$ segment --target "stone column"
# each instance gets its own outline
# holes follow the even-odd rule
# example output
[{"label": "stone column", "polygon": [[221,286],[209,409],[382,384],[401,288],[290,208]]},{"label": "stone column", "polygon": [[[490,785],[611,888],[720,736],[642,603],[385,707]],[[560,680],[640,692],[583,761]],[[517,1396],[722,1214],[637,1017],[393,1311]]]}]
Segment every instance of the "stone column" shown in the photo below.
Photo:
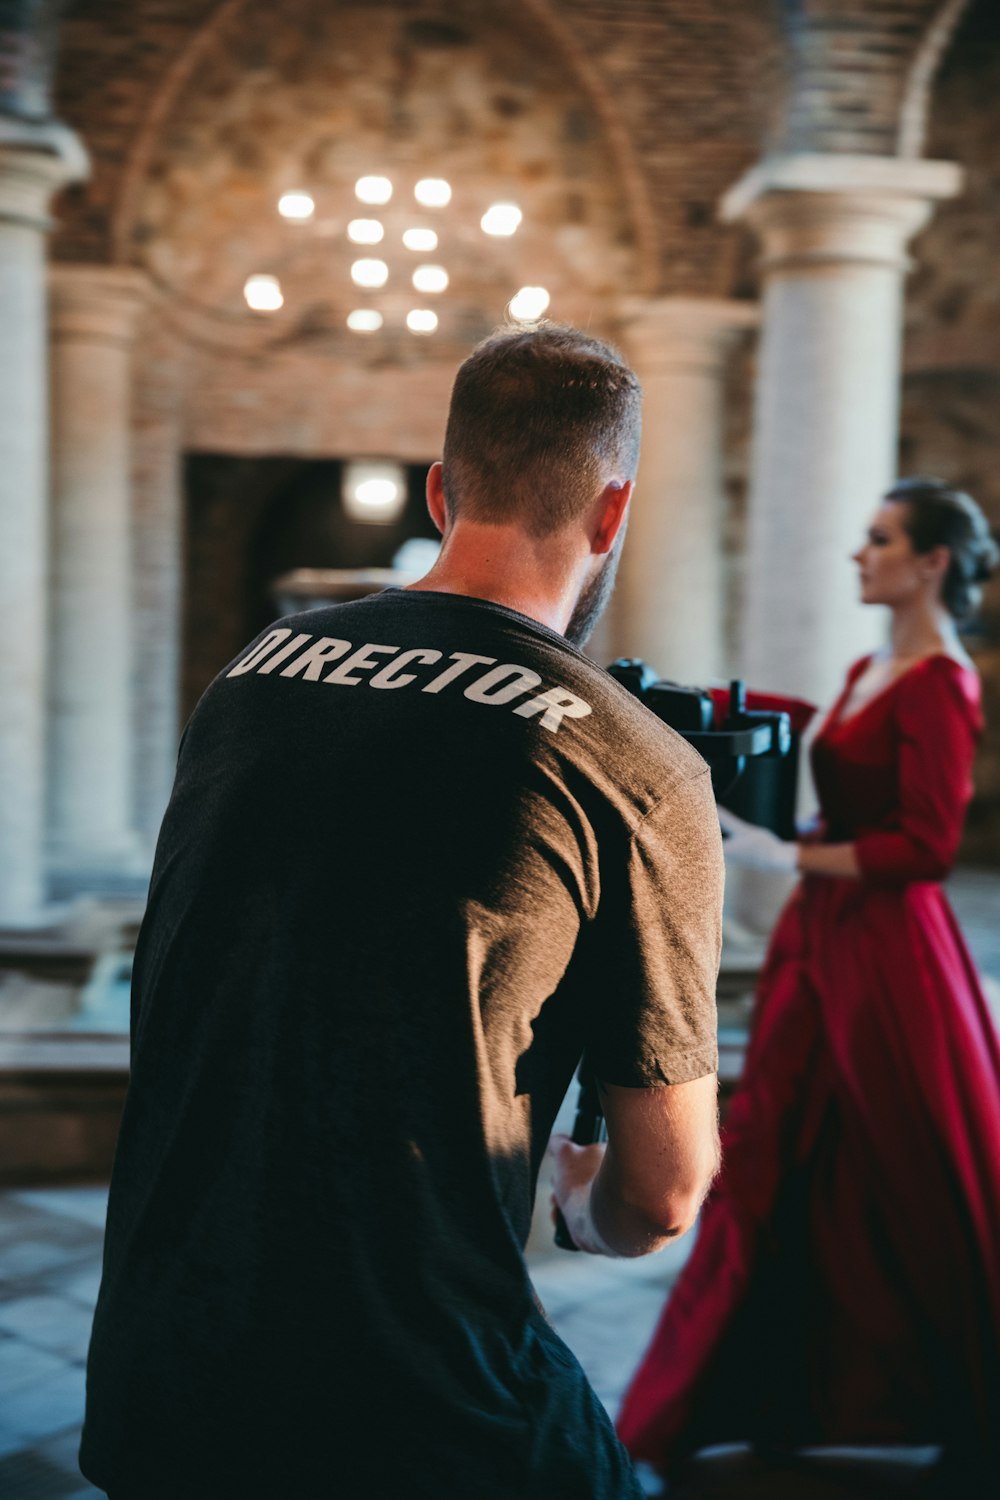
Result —
[{"label": "stone column", "polygon": [[663,676],[695,685],[724,673],[722,539],[725,500],[723,461],[722,398],[726,359],[735,338],[758,322],[755,304],[719,299],[669,297],[635,302],[626,309],[621,338],[644,388],[642,455],[617,592],[616,632],[626,654],[645,657]]},{"label": "stone column", "polygon": [[48,417],[45,259],[49,201],[60,187],[87,174],[86,156],[74,135],[56,126],[36,127],[0,120],[0,926],[31,924],[41,919],[45,893],[43,845],[44,813],[44,747]]},{"label": "stone column", "polygon": [[123,267],[55,266],[50,273],[52,365],[52,594],[50,626],[49,757],[49,850],[54,888],[63,894],[113,888],[121,877],[140,874],[138,847],[132,831],[130,453],[131,347],[146,288],[141,274]]},{"label": "stone column", "polygon": [[956,193],[961,173],[952,163],[863,157],[800,155],[766,159],[730,191],[722,205],[725,219],[747,218],[760,237],[765,285],[749,505],[746,607],[743,646],[737,665],[756,687],[787,691],[825,704],[835,695],[847,664],[883,638],[883,614],[859,605],[855,567],[848,560],[896,469],[902,302],[907,240],[927,222],[934,202]]},{"label": "stone column", "polygon": [[184,523],[182,457],[184,398],[188,374],[184,351],[163,327],[145,325],[141,359],[136,370],[133,433],[134,644],[133,697],[135,812],[137,828],[151,857],[174,778],[179,732]]}]

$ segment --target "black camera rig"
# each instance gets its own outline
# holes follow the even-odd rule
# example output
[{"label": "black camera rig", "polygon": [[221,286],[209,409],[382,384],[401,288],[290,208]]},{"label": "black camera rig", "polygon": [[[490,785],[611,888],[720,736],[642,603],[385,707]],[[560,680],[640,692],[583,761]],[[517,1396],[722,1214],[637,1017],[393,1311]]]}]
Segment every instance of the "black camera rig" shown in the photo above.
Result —
[{"label": "black camera rig", "polygon": [[[744,682],[735,678],[727,690],[709,691],[660,679],[650,665],[638,659],[620,658],[608,668],[609,674],[642,701],[660,719],[689,742],[709,764],[716,801],[750,821],[766,826],[782,837],[793,837],[799,739],[789,711],[773,706],[749,709]],[[606,1136],[598,1083],[583,1059],[578,1072],[579,1093],[571,1140],[579,1145],[601,1142]],[[562,1249],[578,1250],[558,1209],[554,1242]]]}]

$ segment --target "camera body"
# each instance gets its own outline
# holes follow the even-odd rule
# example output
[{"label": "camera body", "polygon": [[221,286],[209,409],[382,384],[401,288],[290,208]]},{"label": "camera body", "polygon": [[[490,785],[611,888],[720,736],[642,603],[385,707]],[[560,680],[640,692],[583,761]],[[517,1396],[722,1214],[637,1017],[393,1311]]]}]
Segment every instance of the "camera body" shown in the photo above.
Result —
[{"label": "camera body", "polygon": [[761,694],[747,694],[742,680],[734,679],[726,689],[706,690],[660,679],[650,665],[636,658],[619,658],[608,668],[609,674],[641,700],[648,709],[690,743],[709,762],[716,801],[748,821],[768,828],[785,839],[794,838],[799,734],[812,715],[811,705]]},{"label": "camera body", "polygon": [[[733,679],[728,690],[703,690],[659,678],[651,666],[638,658],[619,658],[608,668],[609,674],[636,696],[649,710],[692,745],[709,763],[716,802],[748,821],[770,829],[781,838],[794,839],[800,734],[812,716],[813,706],[800,701],[747,693],[742,680]],[[605,1134],[598,1084],[584,1062],[580,1065],[577,1109],[571,1138],[578,1145],[604,1140]],[[577,1250],[560,1212],[556,1220],[555,1243],[562,1249]]]}]

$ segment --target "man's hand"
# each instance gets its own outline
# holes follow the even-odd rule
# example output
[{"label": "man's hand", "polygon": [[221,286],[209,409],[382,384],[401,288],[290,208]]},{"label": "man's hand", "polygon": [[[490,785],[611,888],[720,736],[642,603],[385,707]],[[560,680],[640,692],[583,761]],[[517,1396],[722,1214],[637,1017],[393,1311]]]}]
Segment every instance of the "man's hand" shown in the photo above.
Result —
[{"label": "man's hand", "polygon": [[713,1073],[689,1082],[657,1088],[633,1088],[601,1084],[601,1093],[608,1133],[607,1144],[576,1146],[565,1136],[554,1136],[549,1146],[554,1170],[553,1195],[575,1243],[586,1252],[615,1257],[635,1257],[653,1253],[690,1228],[718,1166],[717,1081]]},{"label": "man's hand", "polygon": [[593,1182],[603,1163],[607,1148],[606,1143],[576,1146],[567,1135],[556,1134],[551,1137],[548,1148],[553,1170],[552,1215],[554,1222],[557,1208],[561,1212],[572,1239],[579,1249],[588,1253],[615,1256],[616,1252],[606,1245],[597,1232],[593,1222],[590,1205]]}]

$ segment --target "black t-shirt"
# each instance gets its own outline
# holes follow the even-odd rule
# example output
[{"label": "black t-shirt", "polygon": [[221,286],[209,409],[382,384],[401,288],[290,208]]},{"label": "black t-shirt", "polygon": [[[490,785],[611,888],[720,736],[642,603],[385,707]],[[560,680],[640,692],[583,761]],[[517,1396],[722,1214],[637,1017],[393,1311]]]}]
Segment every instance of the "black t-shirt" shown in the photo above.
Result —
[{"label": "black t-shirt", "polygon": [[581,1050],[604,1080],[633,1087],[682,1082],[714,1071],[722,860],[707,767],[689,747],[555,632],[503,607],[449,594],[396,591],[280,620],[211,684],[186,728],[134,965],[132,1075],[111,1186],[104,1271],[90,1354],[82,1469],[98,1485],[141,1500],[295,1496],[613,1500],[639,1494],[627,1460],[577,1363],[537,1310],[523,1260],[539,1159]]}]

